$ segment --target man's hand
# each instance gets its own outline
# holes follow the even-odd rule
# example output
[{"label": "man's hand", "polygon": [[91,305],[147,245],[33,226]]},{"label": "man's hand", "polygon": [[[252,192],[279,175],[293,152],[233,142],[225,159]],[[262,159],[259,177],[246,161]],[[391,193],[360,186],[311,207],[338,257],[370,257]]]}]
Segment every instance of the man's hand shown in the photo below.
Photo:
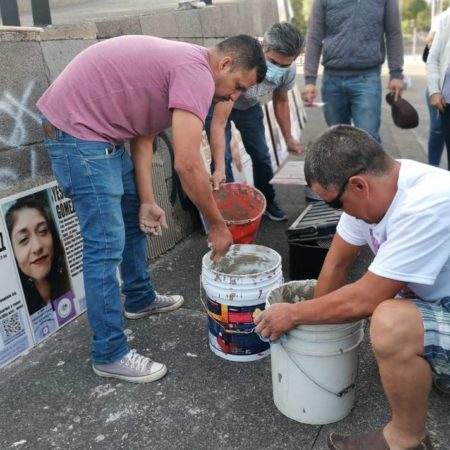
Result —
[{"label": "man's hand", "polygon": [[211,226],[208,235],[208,240],[212,251],[211,258],[213,262],[217,262],[228,252],[229,248],[233,243],[232,236],[225,223],[223,225]]},{"label": "man's hand", "polygon": [[155,203],[153,204],[141,204],[139,214],[139,219],[140,227],[141,231],[147,234],[156,235],[161,235],[161,227],[168,228],[165,214],[164,210]]},{"label": "man's hand", "polygon": [[261,336],[274,341],[278,339],[283,335],[296,327],[296,325],[293,319],[293,308],[297,305],[286,303],[280,303],[273,305],[254,318],[255,324],[257,325],[256,332]]},{"label": "man's hand", "polygon": [[289,152],[293,154],[300,155],[304,153],[304,147],[302,143],[298,140],[294,139],[292,137],[288,139],[286,143],[288,151]]},{"label": "man's hand", "polygon": [[426,44],[429,50],[431,48],[436,32],[434,31],[430,31],[425,40]]},{"label": "man's hand", "polygon": [[398,99],[401,95],[404,85],[403,81],[400,79],[392,78],[394,79],[390,79],[388,85],[388,89],[394,93],[394,100],[396,103]]},{"label": "man's hand", "polygon": [[314,102],[317,96],[317,90],[315,85],[311,84],[306,84],[302,92],[301,97],[306,106],[311,106]]},{"label": "man's hand", "polygon": [[225,172],[224,170],[215,170],[210,179],[213,188],[213,192],[219,189],[221,184],[225,183],[226,179]]},{"label": "man's hand", "polygon": [[430,97],[430,103],[433,107],[437,108],[440,112],[445,113],[446,103],[444,96],[439,92],[436,93],[432,94]]}]

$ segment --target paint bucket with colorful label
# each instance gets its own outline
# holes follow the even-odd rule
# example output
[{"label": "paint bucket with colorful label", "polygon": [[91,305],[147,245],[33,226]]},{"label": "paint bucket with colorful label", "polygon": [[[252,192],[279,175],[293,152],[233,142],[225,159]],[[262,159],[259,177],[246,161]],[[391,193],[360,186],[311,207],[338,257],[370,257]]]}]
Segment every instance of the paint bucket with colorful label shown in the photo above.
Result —
[{"label": "paint bucket with colorful label", "polygon": [[[312,325],[301,325],[287,333],[283,338],[271,344],[272,379],[274,402],[278,409],[286,416],[302,423],[317,425],[332,423],[342,419],[348,415],[354,405],[355,384],[358,367],[358,350],[364,336],[363,321],[342,324]],[[266,307],[279,303],[294,303],[312,299],[316,280],[305,280],[286,283],[272,290],[267,297]]]},{"label": "paint bucket with colorful label", "polygon": [[213,196],[218,207],[231,233],[235,244],[251,244],[255,242],[257,231],[258,231],[262,216],[266,208],[266,200],[263,194],[255,188],[249,185],[238,183],[228,183],[221,185],[219,190],[213,192]]},{"label": "paint bucket with colorful label", "polygon": [[260,359],[270,354],[270,344],[262,341],[255,332],[255,327],[253,316],[255,309],[264,310],[267,293],[283,282],[280,254],[265,246],[240,244],[231,246],[230,251],[217,263],[211,262],[211,251],[204,255],[202,263],[201,286],[203,303],[208,314],[209,328],[209,346],[214,353],[223,358],[234,361],[252,361]]}]

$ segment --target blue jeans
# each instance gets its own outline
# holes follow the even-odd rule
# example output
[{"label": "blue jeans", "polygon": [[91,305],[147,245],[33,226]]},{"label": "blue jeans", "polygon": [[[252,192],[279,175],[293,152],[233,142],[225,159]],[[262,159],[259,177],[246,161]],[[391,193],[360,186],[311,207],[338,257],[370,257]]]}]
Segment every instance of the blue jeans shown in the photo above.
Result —
[{"label": "blue jeans", "polygon": [[430,122],[430,126],[428,142],[428,164],[439,167],[445,143],[444,138],[441,119],[440,115],[439,110],[431,105],[429,96],[427,88],[426,93],[426,102],[428,106],[429,112]]},{"label": "blue jeans", "polygon": [[[233,121],[236,127],[240,132],[245,149],[252,161],[254,182],[255,187],[261,191],[269,203],[275,199],[275,191],[273,187],[269,182],[273,178],[273,173],[271,159],[265,136],[265,131],[263,119],[264,114],[260,103],[246,110],[242,110],[233,109],[229,117],[225,130],[225,159],[226,181],[233,182],[234,178],[232,170],[231,139],[231,121]],[[209,139],[210,133],[211,122],[214,110],[214,105],[212,105],[208,113],[205,123],[205,129]]]},{"label": "blue jeans", "polygon": [[352,124],[357,127],[365,130],[369,133],[379,142],[381,142],[379,132],[381,112],[381,80],[380,73],[372,73],[374,72],[360,75],[346,76],[324,74],[322,84],[322,99],[325,104],[324,108],[325,120],[329,126],[340,124]]},{"label": "blue jeans", "polygon": [[124,330],[124,322],[120,299],[120,289],[117,277],[117,269],[120,263],[123,282],[123,291],[126,296],[125,309],[131,312],[138,311],[151,303],[156,297],[147,268],[147,256],[146,235],[139,230],[139,201],[134,180],[134,170],[132,160],[123,146],[114,146],[108,143],[80,140],[60,130],[56,130],[56,140],[46,137],[44,142],[50,156],[53,171],[60,188],[66,196],[72,200],[80,224],[83,241],[83,272],[88,318],[93,331],[92,346],[93,361],[98,364],[107,364],[118,360],[126,354],[129,350]]}]

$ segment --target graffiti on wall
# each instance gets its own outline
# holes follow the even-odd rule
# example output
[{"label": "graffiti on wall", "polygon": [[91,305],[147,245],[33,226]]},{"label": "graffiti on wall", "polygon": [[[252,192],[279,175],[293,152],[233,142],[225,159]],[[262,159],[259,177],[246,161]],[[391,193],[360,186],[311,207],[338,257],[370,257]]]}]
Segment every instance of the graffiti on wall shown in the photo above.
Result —
[{"label": "graffiti on wall", "polygon": [[0,142],[7,146],[14,147],[18,147],[22,145],[26,142],[27,132],[25,119],[27,118],[39,123],[40,119],[39,115],[32,111],[29,106],[31,94],[34,86],[34,82],[30,82],[23,92],[21,98],[16,98],[6,90],[0,99],[0,118],[3,119],[1,116],[7,116],[8,120],[12,121],[13,125],[12,129],[6,134],[2,134],[0,131]]},{"label": "graffiti on wall", "polygon": [[[40,116],[31,109],[34,108],[32,95],[35,83],[31,80],[20,95],[16,96],[12,95],[9,91],[5,91],[0,98],[0,122],[9,126],[0,128],[0,144],[6,147],[11,147],[15,148],[23,146],[27,143],[30,126],[35,123],[40,124]],[[12,159],[7,157],[7,153],[2,153],[0,159],[0,191],[8,189],[14,185],[21,177],[25,168],[24,163],[25,156]],[[28,164],[27,175],[33,179],[38,175],[39,157],[38,152],[35,148],[31,148],[26,158]],[[5,151],[8,152],[14,150],[12,149]],[[5,156],[6,161],[2,160]]]}]

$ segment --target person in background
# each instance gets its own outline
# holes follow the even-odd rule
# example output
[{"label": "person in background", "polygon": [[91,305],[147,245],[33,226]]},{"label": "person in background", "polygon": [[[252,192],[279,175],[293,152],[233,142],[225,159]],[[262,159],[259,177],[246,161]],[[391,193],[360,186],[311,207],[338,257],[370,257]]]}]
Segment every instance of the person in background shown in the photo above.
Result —
[{"label": "person in background", "polygon": [[[309,185],[329,206],[343,211],[336,232],[320,273],[313,299],[297,303],[280,303],[271,306],[255,318],[256,333],[274,341],[299,325],[343,323],[370,318],[370,338],[384,389],[392,411],[390,422],[377,431],[357,436],[348,436],[332,433],[328,439],[328,448],[336,450],[432,450],[432,445],[426,430],[427,409],[433,374],[450,381],[450,232],[450,172],[411,160],[396,160],[384,152],[380,144],[365,131],[348,125],[337,125],[324,132],[308,150],[305,160],[305,176]],[[362,248],[367,243],[375,256],[366,274],[353,283],[346,284],[349,270]]]},{"label": "person in background", "polygon": [[[441,159],[444,148],[445,142],[443,135],[442,124],[439,111],[431,105],[428,89],[426,89],[425,97],[429,111],[430,123],[430,127],[428,141],[428,163],[438,167],[440,166]],[[426,64],[428,55],[433,42],[436,31],[434,24],[426,38],[426,46],[423,55],[423,59]],[[432,21],[436,23],[436,20]]]},{"label": "person in background", "polygon": [[447,148],[447,166],[450,171],[450,107],[448,106],[450,103],[450,7],[439,16],[439,20],[433,42],[428,55],[427,62],[427,88],[431,106],[438,109],[442,126],[443,137]]},{"label": "person in background", "polygon": [[7,211],[5,215],[6,226],[10,237],[29,314],[33,314],[71,290],[68,270],[63,246],[49,208],[47,196],[36,194],[16,200]]},{"label": "person in background", "polygon": [[[238,35],[227,39],[210,49],[190,44],[146,36],[123,36],[102,41],[81,52],[61,73],[38,101],[38,109],[42,112],[46,146],[50,156],[54,174],[63,193],[72,200],[80,225],[83,242],[83,270],[88,317],[93,332],[92,347],[93,369],[96,375],[141,383],[154,381],[166,375],[167,368],[129,348],[124,330],[119,284],[115,274],[120,263],[125,297],[124,314],[129,319],[136,319],[157,313],[176,310],[184,303],[181,295],[160,295],[155,292],[147,268],[147,234],[159,234],[161,227],[166,227],[165,213],[156,203],[151,178],[153,143],[157,134],[172,125],[175,162],[175,167],[185,191],[210,224],[208,237],[212,250],[211,258],[216,261],[227,252],[232,242],[232,237],[213,199],[210,181],[199,150],[205,117],[212,101],[235,101],[242,92],[263,79],[266,71],[263,54],[256,39],[245,35]],[[131,158],[123,145],[130,140]]]},{"label": "person in background", "polygon": [[377,141],[381,141],[379,130],[381,118],[381,67],[385,60],[385,55],[387,51],[390,78],[387,88],[395,93],[396,101],[403,88],[403,43],[398,0],[387,0],[383,2],[365,2],[338,0],[331,2],[320,0],[314,0],[309,22],[304,66],[305,84],[302,95],[305,106],[313,105],[317,96],[316,84],[319,63],[321,54],[324,71],[322,82],[322,101],[325,102],[324,109],[325,120],[329,126],[339,124],[352,124],[369,132]]},{"label": "person in background", "polygon": [[224,182],[233,182],[231,144],[231,121],[240,132],[245,149],[252,159],[254,186],[261,191],[266,198],[267,204],[265,213],[271,219],[277,221],[288,220],[287,216],[275,200],[275,191],[273,186],[269,183],[273,176],[272,164],[266,139],[263,119],[264,115],[260,101],[265,95],[272,94],[275,115],[286,143],[288,151],[294,154],[301,154],[303,150],[303,144],[292,136],[291,129],[288,91],[295,87],[296,75],[296,66],[295,61],[303,47],[304,39],[297,27],[288,23],[276,23],[264,34],[263,47],[267,68],[266,78],[261,82],[245,92],[234,102],[229,102],[212,105],[206,119],[205,128],[209,139],[213,162],[212,167],[212,180],[214,189],[218,189],[219,185]]}]

